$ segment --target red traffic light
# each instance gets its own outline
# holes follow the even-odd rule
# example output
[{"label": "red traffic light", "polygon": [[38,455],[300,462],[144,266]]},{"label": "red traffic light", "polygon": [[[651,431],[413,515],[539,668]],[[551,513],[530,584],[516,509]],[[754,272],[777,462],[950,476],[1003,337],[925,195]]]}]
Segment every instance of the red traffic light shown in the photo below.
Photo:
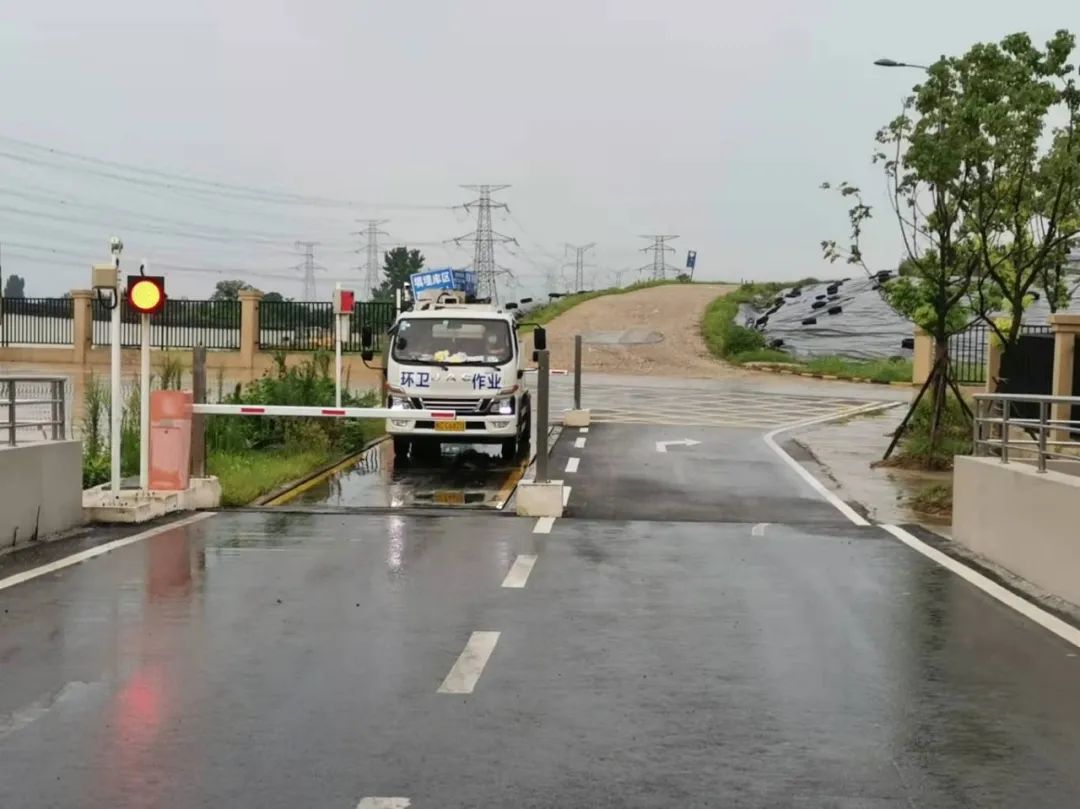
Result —
[{"label": "red traffic light", "polygon": [[163,276],[149,276],[135,275],[128,277],[127,292],[127,301],[132,310],[141,314],[150,315],[160,312],[164,307],[166,301],[165,286],[165,280]]}]

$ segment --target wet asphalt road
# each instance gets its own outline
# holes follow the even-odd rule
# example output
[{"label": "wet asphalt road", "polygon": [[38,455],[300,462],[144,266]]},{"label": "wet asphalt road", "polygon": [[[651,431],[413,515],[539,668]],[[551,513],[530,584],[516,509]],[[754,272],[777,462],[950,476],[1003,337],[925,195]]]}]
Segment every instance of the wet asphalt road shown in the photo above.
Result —
[{"label": "wet asphalt road", "polygon": [[[572,487],[568,512],[547,534],[534,532],[537,522],[494,513],[423,514],[224,513],[0,592],[0,807],[354,807],[367,796],[398,796],[418,807],[1075,807],[1080,791],[1080,660],[1076,650],[877,529],[853,527],[762,445],[759,431],[603,425],[582,436],[566,430],[553,454],[553,472],[579,457],[578,472],[561,473]],[[474,632],[499,632],[471,693],[439,693]],[[523,555],[536,560],[521,587],[502,586]],[[702,443],[657,454],[654,442],[686,437]]]}]

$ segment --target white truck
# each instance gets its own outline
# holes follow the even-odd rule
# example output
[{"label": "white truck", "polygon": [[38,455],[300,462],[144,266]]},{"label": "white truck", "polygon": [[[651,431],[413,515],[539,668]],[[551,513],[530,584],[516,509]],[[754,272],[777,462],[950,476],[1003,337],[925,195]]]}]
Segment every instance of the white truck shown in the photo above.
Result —
[{"label": "white truck", "polygon": [[[412,309],[399,314],[388,332],[389,342],[384,357],[386,406],[402,415],[388,419],[385,427],[394,442],[395,457],[399,459],[428,450],[437,451],[443,442],[500,444],[503,460],[512,460],[531,440],[532,401],[524,379],[525,360],[518,337],[518,326],[513,310],[486,303],[465,302],[472,297],[459,290],[440,289],[419,293]],[[433,421],[409,418],[410,409],[453,411],[456,415],[499,416],[486,422],[470,422],[458,419]],[[372,358],[371,335],[364,335],[365,360]]]}]

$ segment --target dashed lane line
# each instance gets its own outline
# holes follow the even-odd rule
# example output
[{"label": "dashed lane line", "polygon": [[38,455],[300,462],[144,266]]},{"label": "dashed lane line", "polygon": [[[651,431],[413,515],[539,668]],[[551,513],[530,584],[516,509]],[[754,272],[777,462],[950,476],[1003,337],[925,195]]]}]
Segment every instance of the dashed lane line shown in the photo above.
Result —
[{"label": "dashed lane line", "polygon": [[576,473],[580,462],[580,458],[574,457],[570,457],[567,461],[565,472],[570,473]]},{"label": "dashed lane line", "polygon": [[574,447],[578,449],[585,449],[587,438],[583,436],[575,439]]},{"label": "dashed lane line", "polygon": [[364,797],[358,804],[356,809],[407,809],[412,805],[410,799],[401,797]]},{"label": "dashed lane line", "polygon": [[501,633],[497,631],[473,631],[463,651],[438,689],[438,693],[453,694],[471,694],[495,648]]},{"label": "dashed lane line", "polygon": [[523,554],[517,556],[513,564],[507,574],[502,584],[503,588],[521,589],[525,587],[530,574],[537,560],[537,555],[531,554]]},{"label": "dashed lane line", "polygon": [[751,532],[752,536],[764,536],[767,527],[771,523],[759,523],[754,525]]},{"label": "dashed lane line", "polygon": [[533,529],[533,533],[538,534],[550,534],[555,522],[555,517],[540,517],[537,521]]}]

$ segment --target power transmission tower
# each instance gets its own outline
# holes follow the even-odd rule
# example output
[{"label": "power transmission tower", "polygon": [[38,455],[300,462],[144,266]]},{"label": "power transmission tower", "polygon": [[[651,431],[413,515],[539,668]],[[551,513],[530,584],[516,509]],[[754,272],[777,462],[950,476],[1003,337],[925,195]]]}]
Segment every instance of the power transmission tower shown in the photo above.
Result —
[{"label": "power transmission tower", "polygon": [[379,259],[378,236],[390,236],[385,231],[379,230],[379,226],[391,220],[380,220],[370,219],[361,221],[367,225],[366,230],[353,233],[365,237],[366,241],[364,247],[366,255],[364,283],[362,294],[363,299],[370,299],[373,294],[373,290],[380,286],[379,275]]},{"label": "power transmission tower", "polygon": [[566,250],[574,250],[576,254],[575,259],[575,272],[574,291],[580,292],[585,288],[584,273],[584,256],[587,251],[595,247],[595,243],[590,243],[586,245],[578,246],[568,244],[564,245]]},{"label": "power transmission tower", "polygon": [[[667,246],[666,241],[680,238],[676,235],[644,235],[640,238],[653,239],[653,246],[642,248],[642,252],[653,252],[653,258],[651,266],[651,280],[665,280],[667,270],[666,253],[675,252],[673,247]],[[646,265],[640,269],[645,272],[651,265]]]},{"label": "power transmission tower", "polygon": [[315,275],[316,264],[314,260],[314,249],[318,242],[310,241],[303,241],[297,240],[295,244],[296,249],[304,251],[304,261],[300,267],[304,269],[303,292],[304,300],[308,302],[317,300],[317,293]]},{"label": "power transmission tower", "polygon": [[509,185],[466,185],[462,188],[478,191],[478,198],[461,206],[469,213],[475,206],[477,213],[477,226],[474,234],[467,234],[452,240],[459,245],[465,241],[473,241],[475,246],[473,269],[477,278],[477,298],[489,298],[494,302],[498,302],[496,278],[500,274],[510,274],[510,271],[496,264],[493,247],[496,242],[518,244],[517,240],[494,231],[492,227],[491,212],[493,208],[509,209],[505,203],[493,203],[491,199],[492,193],[506,189]]}]

